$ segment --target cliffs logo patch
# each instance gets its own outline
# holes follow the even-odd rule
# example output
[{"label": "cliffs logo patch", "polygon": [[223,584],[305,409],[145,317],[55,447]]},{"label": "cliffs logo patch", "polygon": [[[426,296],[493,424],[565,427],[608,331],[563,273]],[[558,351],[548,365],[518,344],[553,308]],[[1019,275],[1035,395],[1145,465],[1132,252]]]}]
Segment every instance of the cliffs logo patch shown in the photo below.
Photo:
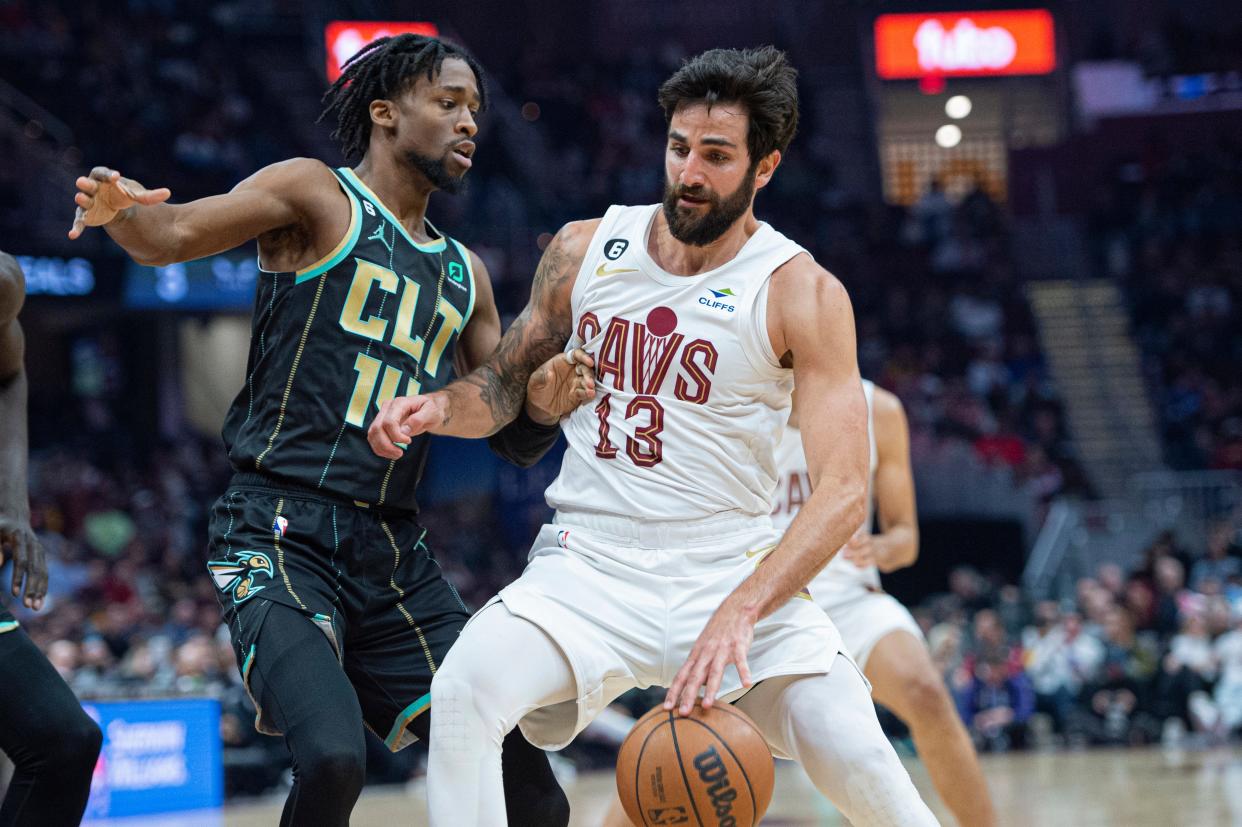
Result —
[{"label": "cliffs logo patch", "polygon": [[222,593],[231,595],[234,604],[241,604],[266,587],[265,585],[256,585],[256,578],[260,576],[270,579],[274,576],[274,568],[268,555],[254,551],[242,551],[237,553],[236,559],[208,561],[207,566],[217,589]]},{"label": "cliffs logo patch", "polygon": [[709,796],[718,827],[733,827],[736,823],[736,818],[733,812],[733,803],[738,795],[730,781],[726,767],[715,747],[711,747],[695,756],[694,765],[700,779],[707,786],[705,791]]},{"label": "cliffs logo patch", "polygon": [[449,262],[447,272],[450,283],[460,287],[464,286],[464,269],[461,262]]},{"label": "cliffs logo patch", "polygon": [[605,257],[609,260],[617,260],[628,249],[629,241],[621,238],[614,238],[606,242],[603,249]]},{"label": "cliffs logo patch", "polygon": [[729,287],[722,290],[708,289],[709,296],[705,296],[699,297],[698,303],[710,309],[720,310],[729,313],[735,312],[736,307],[733,301],[738,297]]}]

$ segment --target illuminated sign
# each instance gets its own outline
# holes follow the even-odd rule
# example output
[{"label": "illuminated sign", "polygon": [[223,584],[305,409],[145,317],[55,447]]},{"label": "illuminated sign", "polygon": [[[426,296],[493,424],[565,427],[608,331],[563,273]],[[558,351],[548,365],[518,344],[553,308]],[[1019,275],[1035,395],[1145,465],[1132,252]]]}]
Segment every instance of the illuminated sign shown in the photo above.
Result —
[{"label": "illuminated sign", "polygon": [[27,295],[72,296],[88,296],[95,290],[96,280],[93,264],[85,259],[77,258],[66,259],[54,257],[17,255],[15,257],[25,276]]},{"label": "illuminated sign", "polygon": [[426,22],[333,21],[326,26],[325,33],[327,57],[327,77],[330,82],[334,81],[340,76],[343,65],[364,46],[379,38],[409,33],[437,36],[439,31],[434,23]]},{"label": "illuminated sign", "polygon": [[1010,11],[879,15],[875,24],[876,70],[882,79],[921,78],[931,76],[983,76],[1048,74],[1056,68],[1056,58],[1053,17],[1046,9]]}]

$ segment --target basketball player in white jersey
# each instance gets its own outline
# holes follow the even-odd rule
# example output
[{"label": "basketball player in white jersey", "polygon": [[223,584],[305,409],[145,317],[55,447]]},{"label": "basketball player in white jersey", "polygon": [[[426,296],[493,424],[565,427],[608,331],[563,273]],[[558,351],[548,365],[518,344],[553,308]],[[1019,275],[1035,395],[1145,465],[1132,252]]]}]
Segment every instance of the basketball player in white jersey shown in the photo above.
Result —
[{"label": "basketball player in white jersey", "polygon": [[[997,820],[976,753],[943,680],[931,659],[920,629],[908,610],[880,588],[879,575],[912,565],[918,557],[918,531],[907,422],[899,398],[864,379],[863,385],[870,419],[870,493],[866,520],[842,551],[817,575],[808,588],[813,599],[827,612],[839,630],[845,646],[872,684],[874,699],[890,709],[909,726],[918,751],[938,792],[963,827],[991,827]],[[803,407],[795,391],[793,410],[776,454],[779,479],[773,522],[779,529],[789,526],[811,493],[810,471],[802,443],[800,420],[812,420],[817,411]],[[880,533],[872,534],[872,503],[878,507]]]},{"label": "basketball player in white jersey", "polygon": [[[688,715],[695,702],[733,701],[755,721],[776,754],[797,759],[815,783],[856,825],[936,825],[880,728],[864,677],[842,648],[838,632],[803,588],[864,521],[867,480],[866,410],[856,363],[853,316],[845,289],[804,251],[753,215],[754,192],[769,182],[797,126],[796,74],[780,51],[712,50],[691,60],[660,88],[660,101],[669,122],[664,204],[611,208],[602,219],[568,224],[551,242],[536,274],[530,302],[485,366],[436,393],[390,400],[368,431],[375,453],[399,460],[402,442],[424,431],[474,438],[493,432],[517,415],[529,372],[557,351],[580,346],[594,357],[597,405],[579,408],[563,424],[569,443],[560,475],[546,494],[558,514],[537,536],[525,572],[470,621],[434,678],[428,787],[432,827],[495,827],[506,823],[499,756],[503,735],[519,724],[529,740],[548,749],[562,748],[611,700],[634,686],[667,685],[666,707]],[[814,491],[782,538],[769,519],[777,477],[774,454],[795,378],[805,404],[821,413],[802,431]]]}]

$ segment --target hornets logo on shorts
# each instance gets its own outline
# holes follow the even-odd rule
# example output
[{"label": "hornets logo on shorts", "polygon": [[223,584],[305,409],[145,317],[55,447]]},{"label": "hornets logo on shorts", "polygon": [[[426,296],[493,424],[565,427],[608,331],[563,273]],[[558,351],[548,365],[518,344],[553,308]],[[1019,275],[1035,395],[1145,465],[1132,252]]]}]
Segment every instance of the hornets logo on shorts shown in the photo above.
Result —
[{"label": "hornets logo on shorts", "polygon": [[224,593],[231,594],[234,604],[242,603],[267,586],[255,584],[255,578],[261,574],[269,578],[274,577],[274,569],[270,558],[264,553],[253,551],[242,551],[236,554],[236,559],[208,561],[207,566],[217,588]]}]

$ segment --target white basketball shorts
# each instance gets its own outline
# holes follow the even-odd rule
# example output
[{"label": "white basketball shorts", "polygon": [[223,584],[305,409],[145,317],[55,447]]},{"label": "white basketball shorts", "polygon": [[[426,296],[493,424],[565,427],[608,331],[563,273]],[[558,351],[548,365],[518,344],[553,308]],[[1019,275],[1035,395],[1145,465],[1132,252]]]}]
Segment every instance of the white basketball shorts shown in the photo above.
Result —
[{"label": "white basketball shorts", "polygon": [[921,629],[907,608],[891,596],[881,591],[872,591],[862,586],[845,593],[833,591],[831,600],[818,598],[816,602],[826,611],[839,632],[846,650],[860,667],[865,669],[866,663],[876,644],[885,636],[896,631],[907,631],[921,641],[925,639]]},{"label": "white basketball shorts", "polygon": [[[569,743],[601,710],[630,688],[669,685],[720,603],[750,574],[781,537],[767,518],[728,514],[687,522],[648,522],[606,515],[558,513],[554,523],[544,526],[535,540],[524,574],[497,596],[512,613],[537,625],[554,640],[568,659],[577,683],[577,699],[532,711],[519,723],[528,740],[544,749],[558,749]],[[757,623],[748,661],[753,682],[782,675],[828,673],[842,647],[840,635],[825,613],[806,595],[797,597]],[[745,694],[738,673],[728,666],[718,697],[728,701]]]}]

